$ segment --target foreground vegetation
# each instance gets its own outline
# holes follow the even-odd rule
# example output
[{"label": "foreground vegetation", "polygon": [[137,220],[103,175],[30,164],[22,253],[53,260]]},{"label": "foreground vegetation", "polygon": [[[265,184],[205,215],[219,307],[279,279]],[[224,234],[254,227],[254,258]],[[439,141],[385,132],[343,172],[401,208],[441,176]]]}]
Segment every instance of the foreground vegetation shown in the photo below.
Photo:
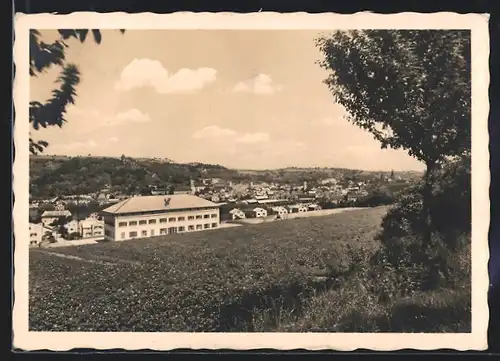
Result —
[{"label": "foreground vegetation", "polygon": [[[306,219],[149,239],[44,250],[32,250],[30,254],[30,329],[36,331],[48,330],[63,331],[249,331],[322,331],[397,330],[429,331],[440,327],[457,331],[467,328],[467,320],[463,320],[463,308],[456,308],[456,302],[465,302],[459,291],[445,290],[440,293],[414,293],[410,299],[403,299],[400,294],[391,293],[389,281],[367,267],[369,260],[381,247],[376,239],[386,208],[381,207],[310,219]],[[428,318],[410,322],[404,321],[412,307],[414,313],[422,312]],[[442,326],[432,313],[443,315]],[[448,309],[460,310],[459,314],[449,313]]]},{"label": "foreground vegetation", "polygon": [[152,239],[53,249],[49,252],[79,257],[87,261],[57,257],[44,250],[34,250],[30,255],[30,326],[32,330],[141,331],[231,331],[252,329],[252,309],[268,309],[279,297],[288,303],[287,308],[297,308],[308,293],[324,288],[350,270],[349,254],[357,249],[377,250],[374,238],[385,210],[381,208],[346,213],[314,220],[309,219],[188,234]]}]

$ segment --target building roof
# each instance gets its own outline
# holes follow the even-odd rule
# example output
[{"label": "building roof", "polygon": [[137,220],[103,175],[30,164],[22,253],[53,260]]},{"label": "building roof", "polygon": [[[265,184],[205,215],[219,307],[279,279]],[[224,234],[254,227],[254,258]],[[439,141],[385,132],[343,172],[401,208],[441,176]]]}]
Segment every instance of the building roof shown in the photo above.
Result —
[{"label": "building roof", "polygon": [[177,194],[173,195],[143,196],[133,197],[115,204],[103,210],[103,212],[115,214],[121,214],[145,212],[176,210],[192,208],[207,208],[218,207],[217,204],[197,196],[185,194]]},{"label": "building roof", "polygon": [[67,210],[64,210],[60,211],[46,211],[40,216],[43,217],[66,217],[71,216],[71,212]]}]

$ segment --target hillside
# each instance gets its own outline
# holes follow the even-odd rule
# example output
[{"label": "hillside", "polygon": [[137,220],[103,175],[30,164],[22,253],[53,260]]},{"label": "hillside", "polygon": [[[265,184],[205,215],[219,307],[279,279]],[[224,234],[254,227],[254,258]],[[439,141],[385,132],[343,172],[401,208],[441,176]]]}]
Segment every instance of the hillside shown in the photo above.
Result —
[{"label": "hillside", "polygon": [[[189,184],[190,179],[209,178],[218,178],[229,181],[240,182],[278,182],[284,184],[301,184],[305,181],[313,183],[326,178],[335,178],[346,182],[350,180],[359,181],[378,179],[384,176],[388,177],[391,172],[373,172],[335,168],[288,168],[272,170],[234,170],[218,165],[198,163],[179,164],[169,159],[150,158],[110,157],[81,156],[77,157],[55,156],[30,156],[30,193],[32,197],[54,197],[62,194],[93,193],[100,191],[108,184],[115,191],[123,192],[127,194],[140,193],[149,185],[154,184],[165,186],[185,186]],[[394,172],[394,177],[400,177],[404,180],[412,180],[420,178],[421,174],[417,172]]]},{"label": "hillside", "polygon": [[391,296],[385,300],[379,296],[391,288],[387,272],[377,268],[369,279],[361,278],[369,260],[381,245],[374,239],[387,208],[381,207],[341,213],[337,215],[215,230],[128,241],[49,249],[34,249],[30,250],[29,295],[29,331],[158,332],[420,332],[470,332],[470,295],[466,288],[442,288],[430,292],[418,291],[410,297]]},{"label": "hillside", "polygon": [[188,185],[190,178],[215,177],[224,174],[236,173],[218,165],[196,164],[180,164],[158,159],[137,159],[126,157],[115,158],[109,157],[91,157],[33,156],[30,159],[30,194],[34,197],[51,197],[63,194],[92,193],[98,192],[108,185],[114,190],[124,192],[128,194],[141,193],[149,184],[174,185]]},{"label": "hillside", "polygon": [[145,239],[52,249],[33,249],[30,253],[30,330],[81,331],[238,331],[251,326],[243,310],[266,309],[266,298],[272,298],[279,294],[285,295],[290,304],[300,302],[309,286],[323,287],[348,269],[350,250],[364,248],[372,252],[379,247],[373,237],[378,230],[385,208],[375,208],[310,219],[304,219],[252,226],[239,227]]}]

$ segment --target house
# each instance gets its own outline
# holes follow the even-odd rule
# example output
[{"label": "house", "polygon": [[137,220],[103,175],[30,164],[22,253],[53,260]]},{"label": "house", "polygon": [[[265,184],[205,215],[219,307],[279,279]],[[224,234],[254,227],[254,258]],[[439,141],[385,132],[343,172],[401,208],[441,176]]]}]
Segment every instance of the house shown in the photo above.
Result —
[{"label": "house", "polygon": [[337,184],[337,180],[334,178],[326,178],[328,179],[324,179],[319,182],[323,185],[325,185],[330,184],[335,185]]},{"label": "house", "polygon": [[262,194],[264,195],[256,195],[254,198],[258,201],[267,200],[269,198],[266,193],[266,195]]},{"label": "house", "polygon": [[304,205],[292,205],[288,207],[289,213],[298,213],[307,212],[308,210],[308,208]]},{"label": "house", "polygon": [[42,241],[47,237],[51,235],[52,235],[52,229],[44,226],[41,224],[30,223],[29,226],[30,237],[29,242],[30,247],[34,247],[39,246]]},{"label": "house", "polygon": [[79,228],[78,224],[79,222],[75,220],[72,220],[64,225],[64,227],[68,233],[69,234],[79,233]]},{"label": "house", "polygon": [[147,196],[133,197],[113,205],[103,210],[101,214],[104,218],[104,232],[106,240],[115,241],[179,233],[205,230],[218,228],[220,224],[220,206],[212,202],[190,194],[175,194],[166,196]]},{"label": "house", "polygon": [[308,206],[308,210],[313,211],[321,210],[322,209],[321,206],[320,206],[317,204],[311,204]]},{"label": "house", "polygon": [[286,217],[287,213],[288,215],[288,210],[284,207],[282,206],[272,207],[272,212],[277,215],[277,217],[281,219]]},{"label": "house", "polygon": [[53,211],[46,211],[42,213],[41,218],[42,224],[46,227],[50,226],[53,222],[63,219],[70,218],[72,215],[70,211],[66,210],[55,210]]},{"label": "house", "polygon": [[84,238],[99,237],[104,237],[104,223],[103,221],[93,217],[88,218],[83,220],[79,222],[79,226],[78,230],[80,237]]},{"label": "house", "polygon": [[235,208],[230,211],[229,212],[232,218],[232,220],[241,219],[247,218],[246,217],[245,213],[242,210]]},{"label": "house", "polygon": [[267,215],[267,210],[259,207],[256,207],[250,211],[252,215],[252,217],[259,218],[266,217]]}]

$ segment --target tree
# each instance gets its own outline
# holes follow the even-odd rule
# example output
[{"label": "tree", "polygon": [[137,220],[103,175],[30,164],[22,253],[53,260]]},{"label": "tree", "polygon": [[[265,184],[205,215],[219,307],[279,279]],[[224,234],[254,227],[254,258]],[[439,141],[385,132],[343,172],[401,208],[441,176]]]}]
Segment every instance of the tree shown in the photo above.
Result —
[{"label": "tree", "polygon": [[[64,41],[75,38],[84,43],[90,30],[94,39],[97,44],[101,44],[102,36],[100,30],[94,29],[59,29],[58,32],[61,38],[50,44],[41,41],[41,33],[37,30],[30,30],[30,77],[36,77],[42,74],[53,65],[61,67],[61,73],[55,83],[59,86],[52,91],[52,97],[44,103],[37,101],[30,101],[29,120],[35,131],[41,127],[54,126],[62,127],[66,121],[65,117],[67,105],[75,103],[76,92],[76,88],[80,81],[81,74],[78,68],[75,64],[67,63],[65,57],[65,49],[70,46]],[[48,145],[47,141],[40,140],[36,140],[30,136],[29,141],[29,149],[32,154],[36,154],[43,151]],[[124,34],[124,28],[119,31]]]},{"label": "tree", "polygon": [[322,68],[332,71],[325,82],[337,102],[348,111],[347,119],[354,124],[371,132],[376,140],[380,141],[382,148],[404,149],[410,155],[423,162],[426,167],[423,192],[423,205],[427,225],[424,236],[426,243],[430,243],[431,221],[430,211],[432,198],[432,176],[446,160],[470,154],[470,138],[471,87],[470,72],[471,60],[469,31],[447,30],[356,30],[352,31],[338,31],[331,35],[318,38],[316,44],[325,57],[319,63]]}]

